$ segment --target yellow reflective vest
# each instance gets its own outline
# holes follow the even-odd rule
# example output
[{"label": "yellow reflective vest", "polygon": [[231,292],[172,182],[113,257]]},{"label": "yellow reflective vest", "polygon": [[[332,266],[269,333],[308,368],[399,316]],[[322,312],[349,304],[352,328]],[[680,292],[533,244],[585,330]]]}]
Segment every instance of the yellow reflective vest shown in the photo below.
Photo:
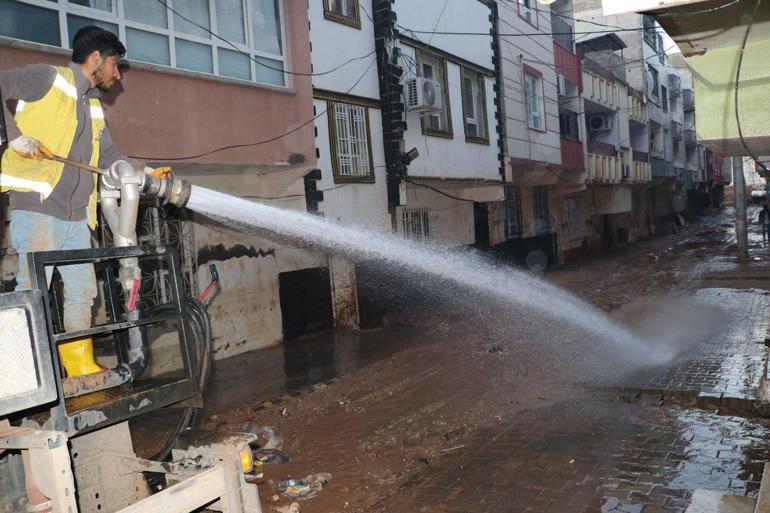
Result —
[{"label": "yellow reflective vest", "polygon": [[[53,85],[42,99],[32,102],[19,101],[16,109],[15,120],[22,134],[37,139],[55,154],[61,156],[68,156],[75,137],[77,126],[77,106],[78,98],[74,73],[69,67],[55,67],[57,74]],[[64,164],[49,160],[40,161],[23,157],[11,150],[6,150],[3,155],[0,165],[0,192],[12,190],[23,192],[38,192],[41,196],[41,202],[50,195],[58,183],[62,175]],[[93,97],[90,101],[90,113],[92,128],[92,151],[89,164],[98,166],[100,148],[100,137],[105,125],[105,116],[99,100]],[[96,228],[96,218],[98,175],[94,174],[94,189],[89,200],[87,214],[88,224],[91,229]]]}]

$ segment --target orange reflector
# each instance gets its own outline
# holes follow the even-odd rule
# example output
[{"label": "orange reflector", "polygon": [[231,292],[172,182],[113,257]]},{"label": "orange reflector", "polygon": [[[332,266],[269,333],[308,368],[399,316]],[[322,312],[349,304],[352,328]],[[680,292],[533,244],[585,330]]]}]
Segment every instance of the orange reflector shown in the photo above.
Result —
[{"label": "orange reflector", "polygon": [[250,448],[248,446],[243,449],[239,452],[243,472],[247,473],[251,471],[253,467],[252,453]]}]

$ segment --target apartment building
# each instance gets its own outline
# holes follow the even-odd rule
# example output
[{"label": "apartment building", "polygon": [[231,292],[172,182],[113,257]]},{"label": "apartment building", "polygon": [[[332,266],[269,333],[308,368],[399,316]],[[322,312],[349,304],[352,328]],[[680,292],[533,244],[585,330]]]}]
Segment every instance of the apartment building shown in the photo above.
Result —
[{"label": "apartment building", "polygon": [[651,183],[651,167],[648,160],[649,137],[646,97],[627,84],[624,54],[626,45],[614,32],[582,40],[577,46],[582,59],[584,91],[583,97],[586,126],[587,180],[593,203],[593,215],[590,222],[593,229],[589,242],[600,249],[620,243],[632,242],[642,236],[649,235],[649,225],[646,213],[649,201],[648,191]]},{"label": "apartment building", "polygon": [[583,88],[580,61],[575,52],[570,1],[558,0],[549,7],[530,1],[499,3],[499,33],[504,34],[523,34],[519,37],[500,36],[500,50],[503,88],[506,142],[506,193],[508,217],[507,244],[513,256],[524,258],[533,251],[544,252],[551,264],[562,260],[560,253],[580,248],[588,228],[587,219],[591,206],[585,193],[584,117],[580,95]]},{"label": "apartment building", "polygon": [[[389,212],[379,78],[375,52],[375,36],[372,0],[325,0],[308,3],[312,65],[314,70],[313,85],[313,111],[315,115],[316,153],[320,178],[311,185],[315,190],[307,192],[318,197],[317,212],[332,221],[348,225],[359,225],[375,231],[386,232],[391,230],[391,218]],[[315,271],[325,282],[330,283],[334,326],[359,327],[356,270],[355,263],[337,258],[330,258],[329,266]],[[337,72],[326,73],[345,62],[350,62]],[[321,295],[328,297],[324,290]]]},{"label": "apartment building", "polygon": [[[168,159],[207,154],[172,163],[178,175],[195,183],[242,197],[305,210],[306,174],[316,168],[316,140],[313,128],[313,103],[307,5],[285,0],[253,0],[237,2],[223,0],[176,2],[177,15],[155,0],[109,0],[70,2],[7,0],[0,3],[0,68],[13,68],[36,62],[64,65],[69,61],[71,37],[81,27],[92,23],[117,33],[128,49],[128,68],[120,85],[103,98],[113,137],[121,151],[156,165]],[[210,306],[217,359],[282,341],[286,328],[282,315],[291,296],[299,289],[281,281],[282,273],[327,267],[326,257],[227,229],[197,216],[187,218],[161,208],[149,208],[143,238],[154,243],[177,243],[188,278],[188,293],[194,293],[208,282],[208,263],[218,264],[222,293]],[[2,287],[13,288],[17,263],[5,237],[2,245]],[[242,147],[219,150],[234,144]],[[215,32],[229,43],[212,36]]]},{"label": "apartment building", "polygon": [[[692,77],[676,57],[672,64],[670,54],[676,47],[667,37],[658,23],[650,16],[629,12],[604,16],[600,0],[575,0],[576,26],[585,31],[595,30],[597,23],[608,27],[622,29],[615,34],[627,45],[623,53],[627,83],[647,105],[649,150],[648,155],[652,178],[652,186],[646,207],[651,232],[665,230],[678,220],[677,213],[692,217],[701,210],[708,193],[704,184],[705,156],[699,149],[695,132],[694,95],[692,87]],[[642,147],[636,147],[637,154],[641,159]]]},{"label": "apartment building", "polygon": [[[447,247],[474,244],[495,244],[503,238],[505,227],[504,208],[498,208],[505,196],[502,186],[500,133],[498,125],[496,50],[492,34],[495,3],[475,0],[448,3],[438,0],[423,0],[417,10],[409,1],[375,2],[375,24],[380,27],[378,50],[381,62],[390,59],[388,66],[381,66],[381,96],[387,119],[385,144],[392,186],[389,197],[395,231],[407,238]],[[481,35],[459,37],[452,32],[468,32]]]}]

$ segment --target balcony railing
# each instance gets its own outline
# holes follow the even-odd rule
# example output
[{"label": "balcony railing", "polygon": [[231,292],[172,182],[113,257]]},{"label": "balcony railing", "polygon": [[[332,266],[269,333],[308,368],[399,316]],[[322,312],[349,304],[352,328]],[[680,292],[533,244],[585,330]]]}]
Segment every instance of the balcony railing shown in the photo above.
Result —
[{"label": "balcony railing", "polygon": [[599,155],[610,156],[617,157],[617,150],[615,145],[599,141],[593,140],[588,140],[588,152]]},{"label": "balcony railing", "polygon": [[562,167],[566,170],[571,171],[583,171],[585,168],[583,145],[581,141],[565,138],[561,138],[560,142],[561,150]]},{"label": "balcony railing", "polygon": [[643,162],[633,161],[632,164],[632,169],[631,176],[629,181],[638,183],[643,182],[641,183],[651,182],[651,165],[647,162]]},{"label": "balcony railing", "polygon": [[649,162],[649,153],[634,150],[632,154],[632,160],[636,162]]},{"label": "balcony railing", "polygon": [[683,134],[683,138],[686,145],[691,146],[697,146],[697,138],[695,130],[691,129],[687,129],[689,130],[684,130]]},{"label": "balcony railing", "polygon": [[618,183],[623,179],[622,160],[617,157],[594,154],[589,153],[588,158],[588,181],[600,183]]},{"label": "balcony railing", "polygon": [[574,52],[574,44],[573,27],[560,16],[553,14],[551,16],[551,24],[553,35],[553,40],[560,45],[571,52]]},{"label": "balcony railing", "polygon": [[682,94],[683,99],[682,104],[683,102],[683,111],[688,112],[693,111],[695,107],[694,100],[694,93],[692,89],[683,89]]}]

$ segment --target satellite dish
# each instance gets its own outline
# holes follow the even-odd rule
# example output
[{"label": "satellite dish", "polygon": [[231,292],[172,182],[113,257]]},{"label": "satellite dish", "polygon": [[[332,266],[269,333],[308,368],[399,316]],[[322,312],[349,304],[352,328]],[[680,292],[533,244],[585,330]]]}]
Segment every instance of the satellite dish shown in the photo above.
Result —
[{"label": "satellite dish", "polygon": [[548,264],[548,257],[546,253],[541,250],[533,250],[528,253],[526,257],[526,262],[528,269],[534,273],[541,273],[547,268]]}]

